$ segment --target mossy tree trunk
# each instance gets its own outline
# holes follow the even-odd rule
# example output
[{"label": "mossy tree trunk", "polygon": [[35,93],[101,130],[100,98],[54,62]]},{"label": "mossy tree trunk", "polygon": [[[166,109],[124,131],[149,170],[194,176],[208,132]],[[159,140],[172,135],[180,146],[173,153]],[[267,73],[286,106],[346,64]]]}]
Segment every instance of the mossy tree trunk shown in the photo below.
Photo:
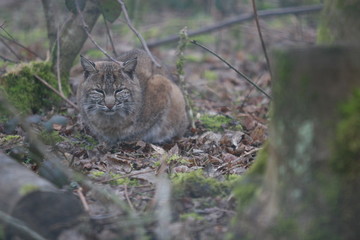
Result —
[{"label": "mossy tree trunk", "polygon": [[[243,209],[237,220],[236,239],[291,239],[360,239],[360,91],[360,49],[344,47],[315,47],[283,50],[275,52],[273,56],[275,73],[273,87],[273,105],[269,146],[266,152],[266,169],[263,176],[263,183],[260,189],[254,190],[252,204]],[[239,191],[240,206],[243,197]],[[251,174],[246,178],[251,179]]]},{"label": "mossy tree trunk", "polygon": [[235,226],[233,239],[332,239],[360,239],[360,77],[360,20],[360,2],[349,0],[327,0],[325,4],[318,33],[319,43],[328,45],[325,47],[299,48],[275,51],[273,55],[274,74],[272,112],[269,143],[256,160],[254,168],[245,178],[236,190],[239,203],[239,212]]},{"label": "mossy tree trunk", "polygon": [[[64,25],[60,37],[60,72],[63,79],[67,79],[69,75],[70,70],[76,57],[79,53],[84,44],[88,37],[83,27],[82,21],[79,14],[74,14],[69,12],[69,14],[73,14],[67,21]],[[54,2],[59,0],[42,0],[45,16],[47,23],[48,38],[49,38],[51,50],[51,60],[53,64],[54,73],[57,59],[57,40],[56,35],[58,26],[57,19],[55,16],[55,11],[56,11]],[[100,15],[99,7],[96,0],[86,0],[86,4],[83,10],[83,16],[88,28],[90,33]]]},{"label": "mossy tree trunk", "polygon": [[360,1],[356,0],[326,0],[325,3],[324,9],[322,13],[320,24],[318,30],[318,42],[321,44],[332,44],[336,43],[349,44],[354,44],[359,45],[360,31],[360,23],[359,19],[360,13]]}]

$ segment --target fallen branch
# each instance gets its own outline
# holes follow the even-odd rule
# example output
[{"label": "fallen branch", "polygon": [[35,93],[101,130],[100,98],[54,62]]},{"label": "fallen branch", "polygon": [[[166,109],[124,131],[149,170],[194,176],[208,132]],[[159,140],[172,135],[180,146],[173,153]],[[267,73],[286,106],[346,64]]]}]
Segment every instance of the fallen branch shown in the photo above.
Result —
[{"label": "fallen branch", "polygon": [[[191,37],[212,32],[217,31],[230,26],[243,22],[251,20],[255,17],[253,13],[246,13],[239,16],[222,21],[214,25],[191,31],[188,32],[188,36]],[[312,6],[293,7],[277,9],[266,10],[258,11],[258,16],[261,18],[266,18],[270,17],[291,14],[303,14],[320,11],[324,5],[310,5]],[[171,36],[161,39],[148,42],[148,47],[156,47],[163,44],[179,41],[179,35],[171,35]]]},{"label": "fallen branch", "polygon": [[34,73],[34,77],[42,83],[56,94],[60,97],[67,103],[77,110],[78,112],[79,110],[78,106],[68,99],[62,94],[57,90],[49,84],[43,79],[37,75],[35,74]]},{"label": "fallen branch", "polygon": [[271,99],[271,96],[269,95],[252,81],[251,79],[241,72],[239,71],[235,68],[229,63],[220,56],[218,55],[213,51],[201,44],[194,40],[191,40],[190,42],[200,47],[209,52],[215,56],[223,62],[230,68],[236,72],[238,74],[244,78],[245,78],[245,80],[270,99]]},{"label": "fallen branch", "polygon": [[253,11],[257,29],[261,43],[264,54],[266,61],[269,73],[270,73],[270,76],[272,76],[271,70],[270,63],[266,48],[262,34],[260,27],[260,25],[257,10],[255,0],[252,0]]},{"label": "fallen branch", "polygon": [[161,66],[156,60],[151,53],[148,47],[148,45],[145,41],[141,34],[135,29],[131,22],[127,12],[126,7],[123,1],[122,0],[118,0],[118,1],[121,5],[122,10],[124,14],[128,27],[131,29],[138,38],[140,41],[144,49],[147,53],[151,59],[154,64],[158,67],[162,67]]}]

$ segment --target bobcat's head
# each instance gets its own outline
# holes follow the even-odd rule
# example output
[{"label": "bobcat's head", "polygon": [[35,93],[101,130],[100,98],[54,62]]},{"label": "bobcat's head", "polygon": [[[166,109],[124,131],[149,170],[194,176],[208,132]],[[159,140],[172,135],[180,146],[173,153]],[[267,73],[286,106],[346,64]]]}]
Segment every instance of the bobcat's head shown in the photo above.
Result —
[{"label": "bobcat's head", "polygon": [[107,118],[118,117],[124,118],[136,112],[136,104],[141,98],[139,81],[135,73],[135,69],[137,64],[137,58],[132,59],[125,62],[101,61],[93,62],[81,56],[81,63],[84,70],[84,80],[79,87],[78,94],[79,107],[89,118],[94,117],[98,118],[103,117]]}]

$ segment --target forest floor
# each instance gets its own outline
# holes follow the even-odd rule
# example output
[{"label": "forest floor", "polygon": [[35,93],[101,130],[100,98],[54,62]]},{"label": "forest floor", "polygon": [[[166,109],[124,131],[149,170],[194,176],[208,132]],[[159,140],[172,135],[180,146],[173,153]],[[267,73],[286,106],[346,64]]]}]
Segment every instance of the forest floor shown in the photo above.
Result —
[{"label": "forest floor", "polygon": [[[154,240],[160,234],[172,233],[173,239],[223,239],[229,229],[231,219],[235,216],[237,205],[232,193],[233,186],[252,165],[259,150],[268,137],[268,128],[270,100],[225,65],[214,56],[194,45],[189,45],[185,53],[185,67],[186,87],[194,114],[194,127],[189,128],[185,136],[170,143],[162,145],[154,145],[140,141],[119,144],[111,148],[98,141],[80,124],[76,110],[68,107],[41,112],[29,116],[33,120],[33,126],[40,134],[50,151],[60,157],[65,165],[81,173],[90,179],[94,187],[105,189],[126,204],[122,209],[117,205],[101,199],[93,189],[83,186],[83,190],[89,209],[89,214],[93,228],[85,235],[92,235],[93,239],[113,239],[117,236],[133,236],[139,223]],[[206,45],[252,79],[259,86],[271,95],[271,77],[268,71],[255,25],[252,21],[210,34],[192,38]],[[314,44],[316,33],[314,20],[308,16],[289,16],[269,21],[260,21],[268,49],[301,44]],[[0,149],[9,155],[20,150],[24,164],[33,170],[38,172],[39,166],[31,161],[25,132],[19,126],[9,133],[7,127],[9,122],[3,121],[0,125]],[[157,34],[166,22],[154,26],[160,17],[171,19],[172,13],[164,16],[153,17],[138,24],[138,30],[149,39],[158,39]],[[176,43],[152,49],[156,56],[168,65],[176,65]],[[113,35],[118,36],[125,31],[127,35],[116,42],[116,48],[120,51],[128,50],[135,46],[131,32],[122,29],[117,32]],[[82,77],[81,66],[77,63],[73,68],[70,79],[75,93],[78,82]],[[92,33],[105,46],[109,45],[100,22]],[[87,41],[82,52],[94,60],[99,55],[91,43]],[[196,25],[196,19],[192,19],[191,23],[171,20],[179,26],[172,34],[178,33],[185,24],[191,24],[194,28],[203,26],[203,23]],[[42,49],[41,45],[43,40],[39,39],[26,44],[31,49]],[[6,72],[6,64],[1,64],[2,72]],[[171,210],[167,214],[162,208]],[[8,31],[22,31],[7,28]],[[161,222],[164,215],[167,222]],[[208,20],[210,25],[215,19]]]}]

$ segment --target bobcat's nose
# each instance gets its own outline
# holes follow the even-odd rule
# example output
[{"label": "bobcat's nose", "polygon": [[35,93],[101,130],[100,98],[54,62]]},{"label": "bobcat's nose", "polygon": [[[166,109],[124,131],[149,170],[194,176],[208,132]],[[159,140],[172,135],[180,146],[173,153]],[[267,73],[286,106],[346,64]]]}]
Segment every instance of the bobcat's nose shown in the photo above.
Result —
[{"label": "bobcat's nose", "polygon": [[110,110],[112,110],[115,105],[115,100],[114,98],[109,96],[110,97],[105,97],[105,106]]},{"label": "bobcat's nose", "polygon": [[113,108],[115,104],[113,103],[106,103],[105,105],[109,110],[113,110],[111,109]]}]

